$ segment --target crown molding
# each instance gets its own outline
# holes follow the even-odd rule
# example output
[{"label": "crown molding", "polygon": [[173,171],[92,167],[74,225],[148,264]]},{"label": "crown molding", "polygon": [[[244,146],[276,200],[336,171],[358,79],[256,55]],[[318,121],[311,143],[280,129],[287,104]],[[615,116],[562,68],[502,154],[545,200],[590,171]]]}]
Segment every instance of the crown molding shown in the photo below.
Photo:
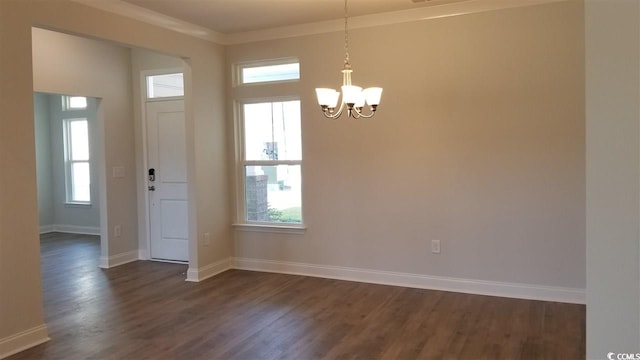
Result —
[{"label": "crown molding", "polygon": [[[349,17],[349,29],[356,29],[434,19],[485,12],[504,9],[567,1],[571,0],[469,0],[461,2],[390,12],[353,17]],[[280,27],[270,29],[229,34],[224,35],[225,45],[229,45],[271,40],[318,34],[340,31],[344,31],[344,19],[335,20]]]},{"label": "crown molding", "polygon": [[[83,0],[70,0],[75,2],[178,32],[222,45],[230,45],[287,38],[342,31],[344,27],[343,19],[318,22],[260,30],[226,34],[218,32],[155,12],[120,0],[105,1]],[[349,17],[349,29],[355,29],[419,21],[514,8],[569,1],[565,0],[468,0],[466,1],[377,14]]]},{"label": "crown molding", "polygon": [[86,0],[70,0],[87,6],[119,15],[170,30],[171,30],[218,44],[225,44],[225,34],[220,33],[191,23],[168,16],[136,5],[119,0],[104,1]]}]

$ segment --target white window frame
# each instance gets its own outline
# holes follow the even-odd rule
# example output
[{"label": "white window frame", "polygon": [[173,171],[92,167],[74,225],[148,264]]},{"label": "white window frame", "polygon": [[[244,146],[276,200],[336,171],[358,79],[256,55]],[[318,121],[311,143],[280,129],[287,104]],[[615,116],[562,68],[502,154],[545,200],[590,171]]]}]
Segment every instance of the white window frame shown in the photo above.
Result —
[{"label": "white window frame", "polygon": [[[236,133],[237,137],[236,141],[237,167],[236,179],[237,189],[237,222],[234,226],[243,231],[275,232],[280,233],[303,233],[306,229],[304,223],[305,219],[304,214],[304,201],[303,156],[298,160],[246,160],[245,148],[244,105],[248,104],[252,104],[276,102],[299,101],[302,108],[302,102],[299,96],[282,96],[254,99],[247,99],[235,102],[236,124]],[[246,206],[246,166],[276,166],[278,165],[296,165],[300,166],[301,176],[301,223],[271,222],[267,222],[251,221],[247,219]]]},{"label": "white window frame", "polygon": [[91,140],[89,135],[87,140],[89,145],[89,156],[87,160],[72,160],[72,147],[70,131],[70,124],[75,121],[83,121],[87,122],[88,134],[90,134],[90,127],[88,117],[63,117],[63,130],[64,152],[65,182],[65,203],[71,205],[91,205],[91,185],[89,194],[90,200],[88,201],[75,200],[73,197],[73,191],[74,187],[73,180],[73,165],[77,163],[84,163],[88,164],[90,173],[91,175],[91,154],[90,150],[91,146],[90,142]]}]

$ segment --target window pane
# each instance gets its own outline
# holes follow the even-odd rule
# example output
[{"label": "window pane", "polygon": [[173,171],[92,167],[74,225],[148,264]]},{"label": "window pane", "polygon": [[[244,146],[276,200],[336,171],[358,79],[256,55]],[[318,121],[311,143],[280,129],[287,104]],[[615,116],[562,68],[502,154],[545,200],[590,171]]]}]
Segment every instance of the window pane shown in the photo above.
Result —
[{"label": "window pane", "polygon": [[276,166],[245,166],[245,182],[246,216],[248,221],[294,223],[302,223],[301,198],[301,165],[278,165]]},{"label": "window pane", "polygon": [[69,122],[71,160],[77,161],[78,160],[89,160],[89,153],[88,130],[88,124],[87,120],[75,120]]},{"label": "window pane", "polygon": [[244,104],[245,160],[302,160],[300,100],[293,101],[260,103],[252,104]]},{"label": "window pane", "polygon": [[292,80],[296,80],[300,78],[299,63],[295,61],[295,63],[284,64],[263,66],[247,67],[242,67],[242,78],[241,83],[245,84],[277,81]]},{"label": "window pane", "polygon": [[71,109],[83,109],[87,108],[87,98],[85,97],[71,96],[72,97],[68,97],[68,108]]},{"label": "window pane", "polygon": [[89,162],[80,162],[78,163],[73,163],[71,168],[72,174],[72,201],[77,201],[90,202],[90,177]]},{"label": "window pane", "polygon": [[147,78],[147,97],[150,98],[173,97],[178,96],[184,96],[184,84],[183,73],[175,73],[173,74],[169,74],[149,76]]}]

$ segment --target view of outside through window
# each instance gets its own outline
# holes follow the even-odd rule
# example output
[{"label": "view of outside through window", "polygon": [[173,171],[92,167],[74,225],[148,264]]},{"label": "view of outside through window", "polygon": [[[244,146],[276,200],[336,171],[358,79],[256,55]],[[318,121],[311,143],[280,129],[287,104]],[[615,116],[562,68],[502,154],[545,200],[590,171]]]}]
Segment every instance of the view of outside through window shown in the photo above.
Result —
[{"label": "view of outside through window", "polygon": [[184,96],[184,78],[183,73],[174,73],[172,74],[166,74],[147,76],[147,97],[151,99],[152,98],[175,97],[180,96]]},{"label": "view of outside through window", "polygon": [[301,190],[301,163],[302,157],[300,113],[300,100],[288,101],[245,104],[243,108],[244,119],[245,193],[245,205],[246,217],[248,221],[298,223],[302,223]]},{"label": "view of outside through window", "polygon": [[67,104],[66,108],[69,109],[86,109],[87,107],[87,99],[86,97],[74,96],[70,96],[68,97],[63,97],[67,99]]},{"label": "view of outside through window", "polygon": [[70,197],[68,200],[72,202],[91,202],[90,191],[90,177],[89,154],[89,144],[88,123],[87,119],[66,119],[67,158],[69,183]]},{"label": "view of outside through window", "polygon": [[241,83],[246,84],[266,82],[292,80],[300,79],[300,69],[298,61],[292,63],[273,65],[245,67],[243,66],[241,76],[242,74]]}]

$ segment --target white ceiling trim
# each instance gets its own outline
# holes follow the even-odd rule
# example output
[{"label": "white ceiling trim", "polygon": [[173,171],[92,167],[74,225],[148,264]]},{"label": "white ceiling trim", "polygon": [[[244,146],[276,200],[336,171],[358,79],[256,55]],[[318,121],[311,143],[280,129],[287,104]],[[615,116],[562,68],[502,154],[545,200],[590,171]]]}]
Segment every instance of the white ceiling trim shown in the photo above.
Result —
[{"label": "white ceiling trim", "polygon": [[[349,18],[349,29],[364,28],[433,19],[470,14],[519,7],[530,6],[570,0],[469,0],[469,1],[390,12],[360,16]],[[344,30],[344,19],[281,27],[258,31],[253,31],[231,34],[224,35],[225,44],[237,44],[261,41],[332,32]]]},{"label": "white ceiling trim", "polygon": [[[167,16],[120,0],[104,1],[82,0],[71,0],[82,4],[172,30],[222,45],[228,45],[287,38],[340,31],[344,30],[344,23],[342,19],[273,28],[269,29],[228,34],[219,33],[209,29]],[[512,8],[539,5],[549,3],[568,1],[563,0],[469,0],[468,1],[390,12],[353,17],[349,19],[349,28],[353,29],[395,24],[484,12]]]},{"label": "white ceiling trim", "polygon": [[119,0],[104,1],[86,0],[70,0],[72,1],[102,10],[164,28],[219,44],[225,44],[225,34],[219,33],[209,29],[153,11],[136,5]]}]

